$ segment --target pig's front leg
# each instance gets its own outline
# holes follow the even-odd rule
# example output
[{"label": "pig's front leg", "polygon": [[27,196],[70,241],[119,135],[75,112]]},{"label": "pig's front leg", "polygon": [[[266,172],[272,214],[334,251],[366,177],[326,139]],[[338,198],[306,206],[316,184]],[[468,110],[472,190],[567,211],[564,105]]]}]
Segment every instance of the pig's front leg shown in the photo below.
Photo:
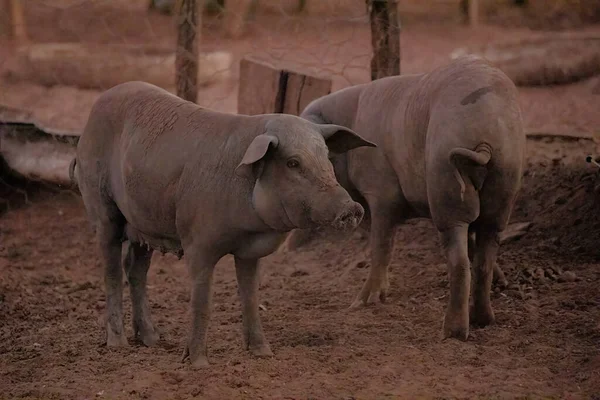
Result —
[{"label": "pig's front leg", "polygon": [[352,304],[350,308],[357,308],[362,306],[379,302],[385,302],[389,286],[388,270],[392,254],[394,238],[394,226],[398,216],[393,215],[396,207],[384,202],[370,201],[369,206],[371,217],[370,244],[371,252],[371,266],[368,277],[356,299]]},{"label": "pig's front leg", "polygon": [[245,349],[250,351],[253,355],[261,357],[268,357],[273,355],[269,345],[264,335],[260,319],[259,312],[258,290],[259,286],[258,259],[241,259],[235,256],[235,264],[239,295],[241,300],[242,308],[243,337]]},{"label": "pig's front leg", "polygon": [[188,260],[188,265],[192,282],[191,305],[192,319],[191,330],[189,338],[183,354],[182,362],[189,358],[193,367],[199,368],[209,366],[207,355],[207,333],[211,314],[212,292],[213,273],[218,257],[213,257],[203,252],[193,249],[189,251],[185,250]]},{"label": "pig's front leg", "polygon": [[469,332],[469,298],[471,274],[470,265],[468,254],[468,224],[461,224],[450,228],[440,231],[440,236],[442,245],[448,264],[450,279],[450,298],[443,325],[443,334],[444,338],[457,338],[463,340],[467,339]]}]

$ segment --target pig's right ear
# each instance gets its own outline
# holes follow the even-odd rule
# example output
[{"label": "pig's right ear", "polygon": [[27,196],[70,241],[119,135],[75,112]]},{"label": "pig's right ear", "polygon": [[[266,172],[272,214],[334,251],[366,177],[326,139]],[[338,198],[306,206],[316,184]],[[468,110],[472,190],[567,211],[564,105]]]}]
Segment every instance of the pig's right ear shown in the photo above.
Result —
[{"label": "pig's right ear", "polygon": [[278,138],[274,136],[265,134],[261,134],[253,140],[247,149],[242,160],[235,170],[236,175],[249,179],[256,178],[255,171],[256,163],[263,159],[271,147],[273,149],[276,149],[279,143]]},{"label": "pig's right ear", "polygon": [[363,138],[351,129],[341,126],[333,124],[317,124],[322,134],[328,148],[332,152],[338,154],[344,153],[355,148],[362,147],[377,147],[375,144]]}]

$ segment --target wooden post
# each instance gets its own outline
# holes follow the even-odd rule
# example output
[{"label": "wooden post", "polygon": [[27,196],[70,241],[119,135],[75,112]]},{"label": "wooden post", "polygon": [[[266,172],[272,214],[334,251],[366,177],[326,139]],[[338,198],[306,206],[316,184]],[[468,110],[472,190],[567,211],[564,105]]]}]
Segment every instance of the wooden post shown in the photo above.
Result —
[{"label": "wooden post", "polygon": [[471,27],[477,27],[479,23],[479,0],[468,0],[469,12],[468,10],[469,22]]},{"label": "wooden post", "polygon": [[21,0],[0,0],[0,35],[8,35],[16,41],[18,45],[28,44],[29,40],[27,33]]},{"label": "wooden post", "polygon": [[306,75],[290,68],[277,68],[266,62],[256,60],[251,57],[246,57],[240,61],[240,80],[238,98],[238,114],[253,115],[269,113],[283,113],[299,115],[310,102],[315,99],[331,93],[332,81],[326,78]]},{"label": "wooden post", "polygon": [[178,33],[176,55],[176,79],[177,95],[184,99],[195,103],[197,99],[198,56],[198,37],[201,31],[201,20],[202,0],[181,0],[181,4],[178,11],[177,22]]},{"label": "wooden post", "polygon": [[233,38],[239,38],[244,32],[246,22],[251,9],[253,1],[251,0],[227,0],[225,3],[225,20],[224,24],[227,35]]},{"label": "wooden post", "polygon": [[397,8],[397,0],[366,0],[370,17],[373,54],[371,61],[371,79],[374,80],[384,77],[398,75],[400,74],[400,29]]}]

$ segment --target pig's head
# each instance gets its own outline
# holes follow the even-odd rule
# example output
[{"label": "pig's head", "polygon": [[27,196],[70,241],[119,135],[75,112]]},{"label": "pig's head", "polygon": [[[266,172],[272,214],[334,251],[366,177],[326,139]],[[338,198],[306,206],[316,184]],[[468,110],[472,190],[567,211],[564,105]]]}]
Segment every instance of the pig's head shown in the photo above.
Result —
[{"label": "pig's head", "polygon": [[236,169],[236,174],[255,181],[253,192],[253,206],[264,223],[277,230],[288,231],[295,228],[312,228],[322,226],[332,226],[337,229],[344,230],[355,229],[361,221],[364,214],[362,206],[352,200],[347,191],[340,186],[336,179],[332,165],[328,158],[329,151],[340,154],[361,146],[376,147],[348,128],[330,124],[317,124],[292,116],[280,115],[266,122],[264,133],[256,137],[249,145],[241,162]]}]

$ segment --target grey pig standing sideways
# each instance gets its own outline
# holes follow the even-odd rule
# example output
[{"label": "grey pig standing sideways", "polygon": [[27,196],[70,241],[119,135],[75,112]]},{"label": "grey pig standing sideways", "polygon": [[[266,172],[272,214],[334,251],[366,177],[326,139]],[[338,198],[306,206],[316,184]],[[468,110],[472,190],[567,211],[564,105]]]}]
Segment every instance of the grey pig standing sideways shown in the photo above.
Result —
[{"label": "grey pig standing sideways", "polygon": [[104,267],[107,305],[106,340],[108,346],[127,345],[123,327],[121,254],[123,241],[129,241],[123,267],[129,280],[134,333],[145,345],[152,345],[160,338],[151,320],[146,290],[146,276],[154,249],[186,256],[192,285],[191,303],[192,315],[191,332],[182,357],[197,367],[208,365],[206,340],[211,308],[213,268],[224,255],[233,253],[242,307],[244,346],[257,356],[268,356],[272,353],[261,326],[258,304],[258,259],[275,251],[291,229],[330,225],[342,229],[354,229],[361,221],[364,211],[337,182],[327,151],[340,153],[362,146],[375,146],[347,128],[329,124],[316,124],[295,116],[279,114],[248,116],[215,112],[185,101],[155,86],[141,82],[129,82],[114,87],[101,95],[94,105],[77,147],[76,159],[71,163],[70,174],[81,193],[88,216],[95,230]]},{"label": "grey pig standing sideways", "polygon": [[[507,225],[522,178],[526,143],[515,84],[502,72],[476,56],[465,56],[425,74],[390,77],[347,88],[313,101],[301,114],[303,118],[318,123],[333,123],[349,127],[378,145],[375,149],[362,148],[332,158],[337,179],[366,210],[365,223],[370,219],[370,244],[372,260],[368,278],[352,306],[356,307],[385,300],[389,285],[388,273],[394,238],[394,226],[411,217],[431,218],[439,233],[449,269],[450,281],[450,298],[443,325],[443,338],[452,337],[467,340],[470,323],[485,327],[495,321],[490,299],[493,272],[504,280],[502,272],[496,264],[500,233]],[[288,248],[292,250],[312,235],[310,230],[297,230],[289,237]],[[473,304],[469,311],[469,299],[471,279],[471,260],[473,264]]]}]

